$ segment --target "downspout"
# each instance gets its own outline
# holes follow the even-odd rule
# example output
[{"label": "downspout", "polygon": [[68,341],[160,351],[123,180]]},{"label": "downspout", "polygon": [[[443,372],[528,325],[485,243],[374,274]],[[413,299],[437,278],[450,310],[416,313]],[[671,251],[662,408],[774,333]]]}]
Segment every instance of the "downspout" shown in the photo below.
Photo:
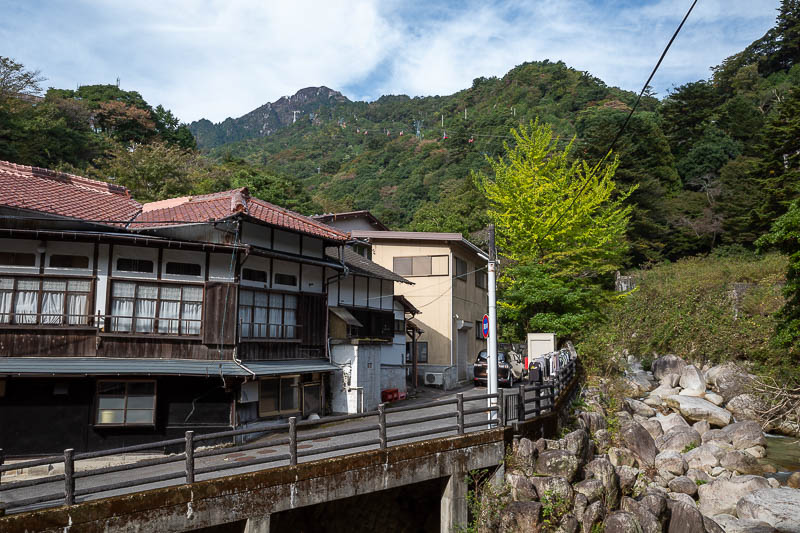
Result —
[{"label": "downspout", "polygon": [[[250,376],[254,381],[257,376],[257,374],[242,363],[242,361],[237,358],[238,341],[234,348],[232,355],[233,362],[238,366],[250,374]],[[237,226],[235,234],[235,245],[237,246],[241,244],[240,236],[241,232],[241,218],[237,222]],[[245,263],[250,253],[250,247],[248,246],[245,250],[244,259],[241,263]],[[238,320],[235,323],[235,338],[238,338],[239,333]],[[247,382],[248,378],[246,375],[244,382]]]}]

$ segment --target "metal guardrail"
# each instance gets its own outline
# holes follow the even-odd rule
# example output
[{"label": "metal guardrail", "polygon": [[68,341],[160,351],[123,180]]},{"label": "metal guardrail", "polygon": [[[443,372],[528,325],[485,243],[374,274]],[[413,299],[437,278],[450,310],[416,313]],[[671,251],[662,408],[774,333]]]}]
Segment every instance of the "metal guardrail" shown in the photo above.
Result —
[{"label": "metal guardrail", "polygon": [[[502,427],[550,412],[576,373],[576,363],[573,359],[549,381],[539,384],[521,385],[515,389],[502,390],[497,394],[484,394],[465,397],[461,392],[453,399],[403,407],[389,407],[381,403],[377,411],[300,421],[295,416],[275,426],[234,430],[197,435],[192,431],[186,431],[185,437],[127,447],[75,454],[74,449],[68,449],[61,455],[4,465],[4,453],[0,448],[0,501],[4,492],[20,489],[63,482],[63,489],[8,503],[0,502],[0,517],[5,511],[44,503],[74,505],[77,498],[105,492],[183,478],[186,483],[194,483],[199,476],[236,469],[288,460],[290,466],[295,466],[303,459],[318,455],[377,446],[382,450],[397,442],[453,432],[462,436],[468,429]],[[77,461],[150,450],[162,450],[179,446],[184,450],[180,453],[124,464],[77,471],[74,466]],[[179,462],[183,463],[182,469],[148,477],[140,477],[109,484],[76,488],[76,481],[104,474],[129,471]],[[198,459],[262,448],[287,445],[287,452],[237,462],[197,467]],[[286,430],[286,436],[265,442],[255,442],[229,447],[198,449],[200,443],[251,434]],[[65,473],[28,480],[2,483],[2,473],[15,470],[63,463]],[[301,442],[377,432],[355,441],[318,448],[297,449]],[[343,421],[375,419],[371,423],[353,428],[327,430],[298,434],[298,429]],[[388,420],[388,415],[437,408],[455,405],[453,411],[417,416],[409,420]],[[387,430],[418,425],[440,420],[444,423],[436,427],[389,435]],[[466,422],[466,417],[478,414],[492,415],[483,420]],[[464,403],[487,400],[487,406],[466,408]]]}]

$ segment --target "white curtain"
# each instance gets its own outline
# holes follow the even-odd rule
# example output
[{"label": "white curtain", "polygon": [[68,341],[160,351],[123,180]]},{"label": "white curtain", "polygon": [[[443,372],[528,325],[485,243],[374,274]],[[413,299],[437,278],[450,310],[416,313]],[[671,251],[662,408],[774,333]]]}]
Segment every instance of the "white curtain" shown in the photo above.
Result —
[{"label": "white curtain", "polygon": [[159,333],[177,334],[179,330],[180,308],[181,288],[172,286],[161,286],[161,300],[159,306],[159,320],[158,329]]},{"label": "white curtain", "polygon": [[20,279],[17,283],[17,291],[15,305],[15,322],[19,324],[32,324],[36,323],[37,301],[38,297],[39,281],[32,279]]},{"label": "white curtain", "polygon": [[284,334],[283,329],[280,325],[282,324],[283,304],[283,294],[273,294],[272,292],[269,296],[269,303],[270,309],[269,309],[270,337],[277,338],[283,338]]},{"label": "white curtain", "polygon": [[285,295],[284,307],[285,305],[284,314],[284,322],[286,325],[285,332],[286,338],[296,338],[296,328],[292,326],[297,325],[296,318],[297,297],[293,295]]},{"label": "white curtain", "polygon": [[91,282],[84,280],[69,280],[67,287],[68,291],[67,296],[67,307],[68,323],[72,325],[84,325],[88,323],[87,317],[88,313],[88,294],[91,288]]},{"label": "white curtain", "polygon": [[201,287],[191,286],[187,286],[183,288],[182,297],[182,311],[181,334],[198,335],[201,329],[202,307],[202,299],[203,291]]},{"label": "white curtain", "polygon": [[48,292],[43,292],[42,299],[42,324],[61,324],[63,320],[64,306],[64,293]]},{"label": "white curtain", "polygon": [[240,333],[242,338],[247,338],[251,337],[251,314],[252,308],[240,306],[239,309]]},{"label": "white curtain", "polygon": [[11,292],[13,289],[13,278],[0,278],[0,323],[10,323],[10,314],[12,310],[13,293]]},{"label": "white curtain", "polygon": [[130,332],[132,328],[132,320],[134,308],[134,303],[133,299],[135,294],[136,284],[129,282],[114,282],[112,289],[111,313],[112,317],[111,326],[111,330],[117,332]]}]

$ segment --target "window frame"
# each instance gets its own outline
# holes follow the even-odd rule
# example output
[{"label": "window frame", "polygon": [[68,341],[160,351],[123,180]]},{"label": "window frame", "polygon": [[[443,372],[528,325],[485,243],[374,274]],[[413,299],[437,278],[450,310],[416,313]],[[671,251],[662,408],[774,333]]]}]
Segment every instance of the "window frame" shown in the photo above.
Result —
[{"label": "window frame", "polygon": [[[393,257],[392,272],[404,277],[426,277],[447,276],[450,272],[450,262],[448,254],[433,254],[431,255],[405,256],[397,256]],[[414,269],[415,259],[427,259],[429,260],[430,268],[430,274],[420,273],[415,273]],[[438,274],[434,273],[433,262],[434,264],[433,258],[439,258],[443,257],[447,259],[447,265],[445,273]],[[399,260],[411,260],[411,274],[405,274],[398,272],[396,261]]]},{"label": "window frame", "polygon": [[[302,388],[304,383],[301,374],[285,374],[287,375],[270,376],[259,379],[259,391],[258,414],[259,418],[289,414],[293,414],[301,412],[303,407],[303,401]],[[262,384],[270,381],[278,381],[277,398],[277,410],[267,411],[262,411]],[[282,381],[295,381],[295,392],[298,406],[294,409],[282,409],[283,395],[283,390]]]},{"label": "window frame", "polygon": [[[101,428],[126,427],[155,427],[157,421],[158,395],[158,384],[157,380],[151,379],[101,379],[96,382],[94,398],[94,415],[93,426]],[[107,383],[122,383],[125,387],[123,414],[123,423],[104,423],[100,422],[100,385]],[[129,391],[129,385],[135,383],[153,383],[152,422],[127,422],[128,402],[130,396]],[[107,393],[106,397],[115,397],[119,395],[108,395]]]},{"label": "window frame", "polygon": [[[8,313],[0,313],[0,327],[11,328],[29,327],[66,328],[93,328],[91,311],[96,287],[94,278],[87,276],[71,276],[43,274],[1,273],[0,279],[6,278],[14,280],[11,289],[0,289],[0,293],[11,293],[10,309]],[[39,283],[36,292],[36,312],[32,315],[35,319],[31,322],[19,322],[15,321],[17,314],[15,310],[19,284],[19,280],[35,280]],[[62,310],[61,315],[47,315],[48,317],[59,316],[59,322],[45,323],[42,319],[43,294],[55,292],[63,293]],[[86,299],[84,314],[72,315],[67,314],[70,294],[77,295],[84,295]],[[65,281],[65,287],[64,291],[45,290],[43,284],[48,281]],[[69,281],[89,282],[87,291],[69,290]],[[70,317],[79,316],[78,322],[70,324]],[[18,315],[31,316],[31,314],[21,313]],[[32,292],[24,290],[21,292]]]},{"label": "window frame", "polygon": [[[201,282],[187,282],[172,280],[137,279],[125,278],[114,278],[109,280],[108,295],[109,306],[105,317],[103,335],[116,336],[144,336],[195,339],[202,338],[204,329],[206,294],[205,284]],[[178,319],[160,317],[162,302],[178,302],[179,315]],[[137,303],[143,300],[150,300],[155,302],[155,313],[153,317],[145,316],[137,316]],[[127,300],[133,302],[131,315],[113,315],[114,300]],[[114,296],[114,287],[116,283],[135,284],[134,297]],[[200,304],[200,317],[196,319],[184,318],[184,303]],[[157,294],[155,298],[140,298],[138,289],[140,285],[156,286]],[[201,300],[183,300],[184,289],[189,287],[201,290]],[[181,288],[181,299],[162,298],[162,292],[164,288]],[[120,318],[130,320],[130,325],[127,331],[115,329],[115,324]],[[137,331],[137,320],[151,321],[151,326],[148,331]],[[184,324],[198,323],[198,329],[196,333],[183,333]],[[171,328],[170,324],[176,320],[179,322],[175,333],[170,332]],[[160,330],[159,320],[166,322],[167,327],[165,331]]]},{"label": "window frame", "polygon": [[475,276],[475,286],[480,289],[488,290],[488,272],[484,268],[480,268],[474,272]]},{"label": "window frame", "polygon": [[[429,356],[428,351],[428,341],[417,341],[416,343],[418,352],[417,356],[417,364],[427,364]],[[406,360],[407,364],[413,364],[413,358],[411,352],[413,346],[413,342],[406,342],[407,349],[406,350]],[[423,350],[420,349],[424,346],[424,360],[420,357]]]},{"label": "window frame", "polygon": [[[240,342],[301,342],[301,333],[302,325],[298,323],[300,300],[300,293],[259,288],[247,286],[240,286],[237,305],[237,316],[238,336]],[[250,308],[250,322],[246,323],[251,327],[247,336],[243,335],[244,325],[241,319],[241,311],[243,307]],[[270,311],[281,309],[281,324],[274,324],[270,322]],[[255,312],[257,308],[266,310],[266,323],[255,322]],[[266,296],[266,306],[255,306],[255,293],[260,293]],[[253,304],[242,304],[242,292],[253,292]],[[270,295],[281,295],[281,307],[272,307]],[[267,334],[263,336],[257,336],[253,334],[255,326],[265,326]],[[286,324],[286,310],[294,310],[294,324]],[[295,297],[295,308],[286,307],[287,296]],[[270,335],[271,327],[278,327],[282,334],[275,336]],[[286,337],[286,327],[294,327],[294,333],[293,337]]]},{"label": "window frame", "polygon": [[[458,280],[466,282],[468,277],[469,271],[468,264],[466,260],[459,257],[453,254],[453,277]],[[463,267],[463,274],[458,272],[462,269],[459,267]]]}]

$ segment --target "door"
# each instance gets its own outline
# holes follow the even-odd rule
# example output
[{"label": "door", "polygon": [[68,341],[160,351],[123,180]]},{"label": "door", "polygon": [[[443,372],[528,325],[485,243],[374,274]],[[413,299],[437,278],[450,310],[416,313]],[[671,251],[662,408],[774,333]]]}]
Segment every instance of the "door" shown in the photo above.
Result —
[{"label": "door", "polygon": [[458,330],[457,339],[457,356],[458,378],[459,381],[465,381],[467,378],[467,361],[469,360],[468,345],[469,341],[468,336],[468,330],[463,329]]}]

